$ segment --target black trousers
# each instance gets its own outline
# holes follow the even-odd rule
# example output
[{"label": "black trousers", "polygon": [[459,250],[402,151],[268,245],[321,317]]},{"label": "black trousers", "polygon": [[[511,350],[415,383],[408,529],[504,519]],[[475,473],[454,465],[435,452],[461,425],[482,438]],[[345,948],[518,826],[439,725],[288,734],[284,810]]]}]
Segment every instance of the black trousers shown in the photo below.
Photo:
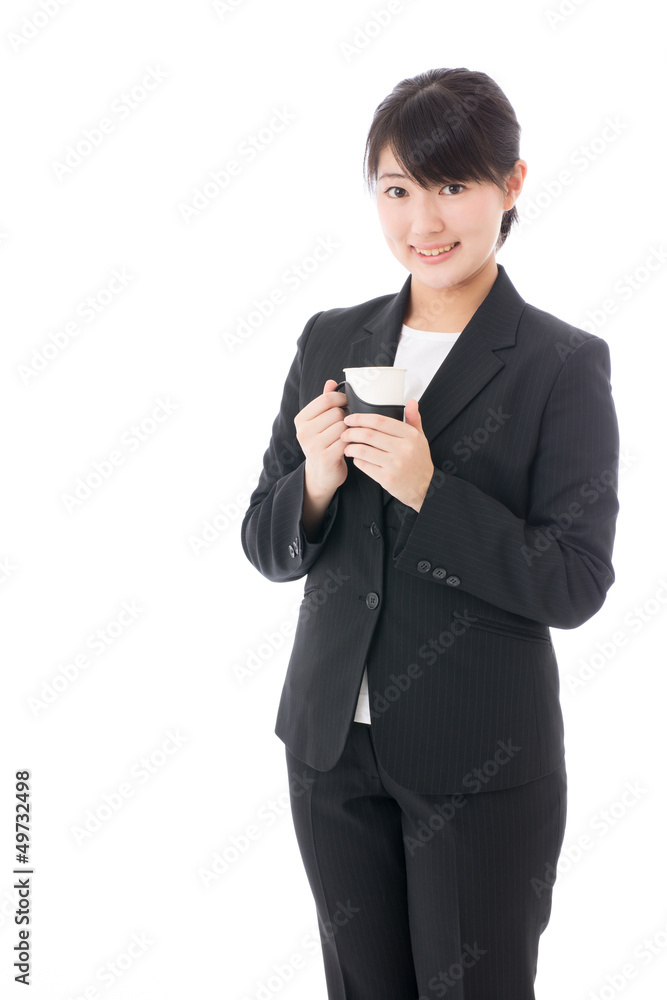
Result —
[{"label": "black trousers", "polygon": [[352,721],[344,752],[333,770],[316,771],[286,750],[292,815],[299,848],[316,905],[329,1000],[501,1000],[533,1000],[539,938],[549,921],[556,865],[563,841],[566,818],[566,764],[544,777],[510,789],[455,795],[421,795],[397,785],[382,769],[376,757],[370,725]]}]

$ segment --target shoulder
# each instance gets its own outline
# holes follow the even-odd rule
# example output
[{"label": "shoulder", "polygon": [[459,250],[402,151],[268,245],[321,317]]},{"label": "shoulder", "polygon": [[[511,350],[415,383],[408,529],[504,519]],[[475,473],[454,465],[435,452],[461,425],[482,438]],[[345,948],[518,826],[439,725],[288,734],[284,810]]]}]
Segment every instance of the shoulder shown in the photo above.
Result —
[{"label": "shoulder", "polygon": [[548,355],[555,361],[564,364],[576,351],[580,358],[591,357],[609,361],[609,348],[606,340],[599,336],[583,329],[527,302],[519,322],[517,332],[517,345],[529,346],[539,354]]},{"label": "shoulder", "polygon": [[363,323],[387,306],[398,294],[394,292],[371,298],[363,302],[347,306],[338,306],[323,310],[317,314],[317,326]]},{"label": "shoulder", "polygon": [[330,346],[336,345],[339,349],[362,335],[362,328],[392,303],[396,298],[396,292],[370,298],[363,302],[348,306],[337,306],[322,310],[310,316],[299,339],[301,349],[326,344]]}]

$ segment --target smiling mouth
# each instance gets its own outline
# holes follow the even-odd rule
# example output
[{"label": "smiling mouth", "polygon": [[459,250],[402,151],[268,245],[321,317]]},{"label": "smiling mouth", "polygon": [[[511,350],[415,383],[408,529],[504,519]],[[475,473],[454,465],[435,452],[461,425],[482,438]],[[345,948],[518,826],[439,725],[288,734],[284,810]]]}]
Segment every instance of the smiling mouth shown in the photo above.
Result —
[{"label": "smiling mouth", "polygon": [[449,245],[438,248],[431,250],[423,250],[417,247],[413,247],[416,251],[416,252],[424,256],[437,256],[441,254],[449,251],[459,244],[457,241]]}]

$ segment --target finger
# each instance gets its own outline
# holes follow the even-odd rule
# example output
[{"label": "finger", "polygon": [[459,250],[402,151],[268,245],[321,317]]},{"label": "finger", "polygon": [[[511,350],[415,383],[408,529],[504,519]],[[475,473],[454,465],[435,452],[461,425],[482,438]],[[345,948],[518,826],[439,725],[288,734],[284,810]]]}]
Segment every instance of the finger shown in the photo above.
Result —
[{"label": "finger", "polygon": [[381,469],[385,468],[383,460],[386,453],[378,449],[359,443],[348,443],[344,450],[344,455],[358,461],[363,461],[366,465]]},{"label": "finger", "polygon": [[403,437],[410,433],[411,429],[410,425],[400,420],[380,414],[370,413],[357,413],[345,415],[344,421],[348,427],[368,427],[394,437]]},{"label": "finger", "polygon": [[370,457],[370,452],[388,454],[394,450],[388,437],[378,434],[369,429],[360,428],[355,434],[354,430],[347,438],[346,445],[358,445],[366,449],[366,455],[363,457]]},{"label": "finger", "polygon": [[[322,413],[333,408],[340,413],[341,407],[347,406],[347,402],[345,394],[329,390],[318,396],[313,398],[301,411],[301,415],[304,419],[309,420]],[[337,384],[331,380],[327,380],[335,386]]]},{"label": "finger", "polygon": [[[345,424],[343,423],[341,411],[338,407],[333,406],[320,411],[308,419],[309,425],[309,432],[317,434],[321,433],[330,426],[336,427],[336,435],[339,436],[345,428]],[[303,416],[306,416],[306,411],[304,410]]]}]

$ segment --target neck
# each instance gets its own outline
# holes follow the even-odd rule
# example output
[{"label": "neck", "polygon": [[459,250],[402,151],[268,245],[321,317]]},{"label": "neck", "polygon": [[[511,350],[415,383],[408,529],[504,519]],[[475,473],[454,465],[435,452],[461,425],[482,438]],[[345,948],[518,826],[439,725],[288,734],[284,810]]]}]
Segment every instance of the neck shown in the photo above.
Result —
[{"label": "neck", "polygon": [[410,294],[403,321],[406,325],[425,331],[440,331],[459,332],[464,328],[488,294],[497,278],[498,268],[493,253],[480,269],[459,285],[443,289],[434,289],[426,285],[413,274],[410,285]]}]

